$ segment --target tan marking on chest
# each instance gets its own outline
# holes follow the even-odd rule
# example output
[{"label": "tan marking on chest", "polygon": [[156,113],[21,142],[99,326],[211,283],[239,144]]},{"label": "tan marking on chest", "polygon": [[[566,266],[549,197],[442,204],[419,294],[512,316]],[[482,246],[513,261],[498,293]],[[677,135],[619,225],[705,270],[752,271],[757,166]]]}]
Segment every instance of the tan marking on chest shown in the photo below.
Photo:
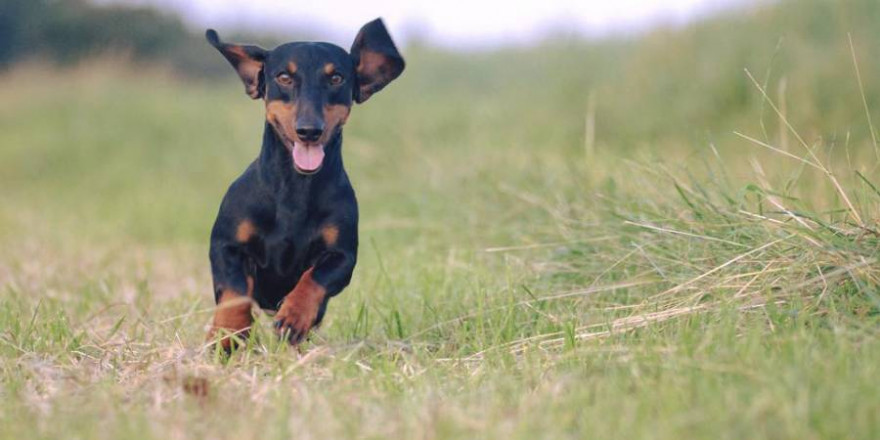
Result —
[{"label": "tan marking on chest", "polygon": [[328,247],[334,246],[338,239],[339,234],[339,230],[337,226],[333,225],[326,225],[321,230],[321,234],[324,241]]},{"label": "tan marking on chest", "polygon": [[250,220],[243,220],[238,226],[236,230],[236,240],[240,243],[245,243],[249,241],[254,236],[256,232],[256,228]]}]

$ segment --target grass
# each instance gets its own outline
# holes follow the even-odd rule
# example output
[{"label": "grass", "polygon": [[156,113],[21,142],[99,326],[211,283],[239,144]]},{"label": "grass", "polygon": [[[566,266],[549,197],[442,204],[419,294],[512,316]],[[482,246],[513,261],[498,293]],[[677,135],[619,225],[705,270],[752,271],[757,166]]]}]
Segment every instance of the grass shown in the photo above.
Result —
[{"label": "grass", "polygon": [[[775,36],[754,46],[754,63],[691,47],[705,32],[734,27],[735,19],[756,27],[783,13],[771,10],[763,16],[727,19],[638,41],[459,56],[413,49],[405,77],[355,111],[346,130],[345,157],[362,209],[360,261],[351,286],[332,303],[324,326],[297,351],[271,338],[268,317],[260,316],[250,347],[224,361],[202,345],[212,309],[207,254],[207,235],[224,189],[257,153],[262,118],[259,104],[245,99],[233,77],[221,84],[181,79],[163,71],[126,69],[115,59],[56,73],[35,65],[18,68],[0,79],[0,342],[0,438],[799,438],[876,438],[879,431],[880,268],[880,180],[868,116],[879,96],[878,67],[859,50],[861,28],[854,28],[852,51],[845,33],[819,40],[792,33],[778,50]],[[615,75],[620,66],[651,65],[648,49],[662,41],[674,48],[669,57],[731,66],[707,71],[696,81],[676,68]],[[703,116],[722,86],[739,96],[725,112]],[[818,47],[837,47],[825,56],[846,61],[813,70],[806,55]],[[596,140],[585,145],[585,119],[593,114]],[[558,70],[533,68],[534,56],[567,67]],[[823,96],[830,77],[839,92],[832,101]],[[787,93],[782,93],[779,69],[789,68]],[[591,71],[590,60],[617,60]],[[687,129],[680,128],[692,115],[703,115]],[[806,93],[801,84],[820,84]]]}]

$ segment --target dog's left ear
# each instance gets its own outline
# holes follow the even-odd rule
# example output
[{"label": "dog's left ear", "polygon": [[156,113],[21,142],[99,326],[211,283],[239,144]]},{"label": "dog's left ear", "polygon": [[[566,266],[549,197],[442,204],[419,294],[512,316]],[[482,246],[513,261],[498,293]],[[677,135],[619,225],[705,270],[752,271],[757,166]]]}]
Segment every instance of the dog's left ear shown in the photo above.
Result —
[{"label": "dog's left ear", "polygon": [[245,86],[246,92],[252,99],[257,99],[263,96],[262,74],[264,62],[268,53],[265,49],[251,45],[244,45],[230,44],[221,42],[217,33],[212,29],[208,29],[206,33],[206,38],[210,44],[218,50],[236,70]]},{"label": "dog's left ear", "polygon": [[357,84],[354,91],[354,98],[357,103],[363,103],[373,94],[383,88],[403,72],[405,65],[403,58],[399,53],[381,19],[377,18],[363,26],[355,39],[350,53],[356,67],[357,75]]}]

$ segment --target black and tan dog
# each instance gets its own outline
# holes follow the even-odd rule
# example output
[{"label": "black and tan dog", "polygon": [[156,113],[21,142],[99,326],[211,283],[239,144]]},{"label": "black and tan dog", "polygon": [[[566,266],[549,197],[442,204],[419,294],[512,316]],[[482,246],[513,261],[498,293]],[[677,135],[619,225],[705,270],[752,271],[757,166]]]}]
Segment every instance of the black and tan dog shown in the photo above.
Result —
[{"label": "black and tan dog", "polygon": [[263,309],[276,310],[275,327],[293,343],[299,342],[322,320],[329,300],[349,284],[356,261],[358,241],[358,208],[354,192],[344,168],[341,151],[343,126],[348,118],[353,102],[362,103],[403,73],[404,62],[381,20],[377,19],[365,25],[358,34],[349,53],[334,44],[316,42],[293,42],[268,51],[256,46],[223,43],[214,30],[207,30],[206,38],[235,68],[251,98],[264,100],[266,118],[261,151],[258,157],[230,187],[222,202],[211,236],[210,257],[217,306],[209,339],[219,339],[227,350],[233,345],[229,333],[246,334],[252,323],[251,306],[254,302]]}]

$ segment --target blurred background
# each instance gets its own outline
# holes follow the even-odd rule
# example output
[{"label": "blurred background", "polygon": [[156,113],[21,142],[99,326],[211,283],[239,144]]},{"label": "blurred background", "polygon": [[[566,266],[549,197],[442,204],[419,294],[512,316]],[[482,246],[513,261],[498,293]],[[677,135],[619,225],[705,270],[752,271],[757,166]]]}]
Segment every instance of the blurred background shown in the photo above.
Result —
[{"label": "blurred background", "polygon": [[[389,0],[333,3],[262,0],[248,2],[193,0],[1,0],[0,9],[0,68],[7,72],[19,63],[45,63],[55,69],[80,65],[88,60],[113,58],[112,63],[133,71],[166,69],[187,80],[231,79],[220,58],[204,44],[204,28],[216,27],[224,38],[258,43],[270,48],[288,40],[327,40],[347,48],[360,25],[377,16],[384,17],[398,43],[426,72],[408,82],[439,80],[448,88],[461,79],[490,93],[485,81],[501,87],[515,81],[532,82],[530,89],[566,95],[561,103],[569,111],[585,114],[592,101],[602,139],[617,144],[653,142],[665,136],[696,136],[703,141],[742,123],[743,112],[754,109],[754,96],[742,72],[747,67],[771,89],[785,83],[787,93],[809,96],[796,107],[808,125],[827,132],[852,116],[836,114],[842,110],[824,107],[824,100],[852,84],[838,76],[852,73],[838,67],[850,57],[843,37],[851,33],[867,73],[873,71],[878,36],[872,34],[880,6],[868,0],[823,1],[699,0],[624,0],[615,2],[555,0],[523,2],[514,8],[497,1],[409,2],[403,6]],[[650,109],[663,109],[663,119]],[[437,71],[437,67],[448,67],[455,72]],[[869,86],[868,100],[877,98]]]},{"label": "blurred background", "polygon": [[[246,98],[231,67],[203,40],[204,28],[215,27],[226,41],[257,43],[269,48],[291,40],[327,40],[347,48],[362,23],[383,15],[408,62],[407,71],[393,86],[354,112],[345,143],[350,171],[376,209],[373,223],[387,224],[385,217],[407,218],[416,225],[446,208],[471,201],[478,213],[485,197],[498,197],[498,185],[528,186],[560,174],[559,166],[596,186],[619,160],[654,155],[674,159],[694,159],[715,150],[727,161],[757,153],[735,130],[788,150],[793,140],[747,72],[799,128],[807,142],[827,149],[842,145],[860,152],[871,134],[864,110],[880,104],[880,56],[880,3],[870,0],[794,0],[532,1],[512,6],[498,2],[350,2],[326,4],[320,2],[169,0],[0,0],[0,182],[3,196],[16,208],[0,210],[6,233],[14,235],[25,225],[58,232],[74,225],[78,235],[114,236],[124,240],[203,244],[225,186],[256,156],[262,125],[261,105]],[[860,62],[865,94],[857,83],[852,55]],[[488,241],[493,238],[473,232],[471,238]]]},{"label": "blurred background", "polygon": [[755,0],[628,0],[613,2],[555,0],[543,2],[531,1],[511,7],[499,1],[470,2],[459,0],[444,2],[415,1],[402,4],[388,0],[365,2],[348,1],[331,3],[260,0],[250,2],[190,0],[40,0],[36,1],[4,0],[2,6],[4,47],[1,60],[5,63],[40,55],[64,61],[71,61],[109,51],[129,51],[137,57],[154,57],[169,60],[181,69],[198,70],[202,48],[186,44],[199,39],[205,27],[236,31],[266,40],[321,39],[348,47],[352,35],[361,25],[381,15],[398,41],[405,44],[413,42],[453,49],[487,49],[509,46],[536,45],[553,37],[594,38],[637,34],[658,26],[677,26],[724,11],[753,7]]},{"label": "blurred background", "polygon": [[[369,195],[376,195],[377,214],[424,220],[421,216],[470,199],[477,205],[487,196],[498,197],[497,182],[528,186],[559,173],[558,164],[598,185],[613,164],[643,155],[690,159],[715,151],[728,160],[756,153],[735,130],[788,150],[794,139],[768,104],[768,97],[796,124],[808,143],[827,149],[842,146],[857,152],[872,135],[864,109],[880,104],[880,56],[880,4],[874,1],[623,0],[615,2],[554,0],[525,2],[514,7],[500,2],[350,2],[326,4],[320,2],[169,0],[0,0],[0,181],[4,198],[18,201],[17,209],[0,211],[11,235],[23,224],[59,231],[58,221],[76,225],[77,230],[135,240],[203,243],[224,188],[256,154],[262,126],[261,107],[241,94],[237,76],[203,38],[205,27],[216,27],[225,40],[260,44],[269,48],[291,40],[327,40],[347,48],[362,23],[382,15],[408,61],[407,71],[392,87],[354,112],[346,143],[350,171]],[[860,63],[865,93],[856,80],[853,57]],[[835,160],[851,160],[856,156],[834,155]]]}]

